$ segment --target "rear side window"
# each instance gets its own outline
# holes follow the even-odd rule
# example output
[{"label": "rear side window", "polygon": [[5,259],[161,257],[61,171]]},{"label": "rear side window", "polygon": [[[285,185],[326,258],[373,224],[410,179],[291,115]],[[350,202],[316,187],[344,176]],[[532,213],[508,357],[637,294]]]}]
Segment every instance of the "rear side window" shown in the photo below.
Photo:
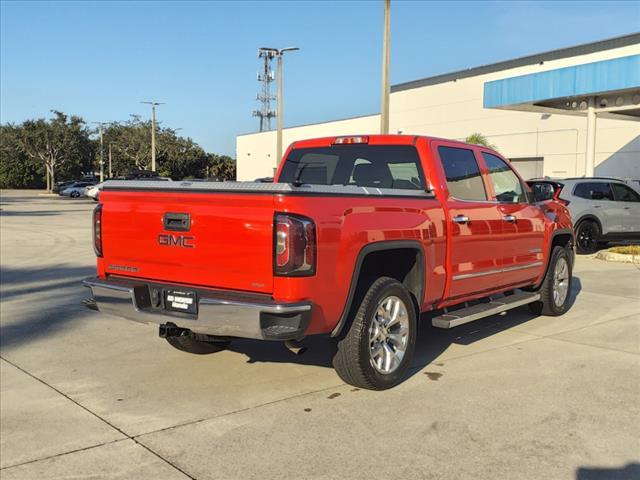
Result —
[{"label": "rear side window", "polygon": [[439,146],[438,151],[445,173],[449,192],[451,196],[461,200],[476,201],[480,201],[487,200],[487,195],[478,165],[476,159],[472,150],[454,147]]},{"label": "rear side window", "polygon": [[522,185],[519,179],[509,166],[500,158],[492,154],[484,152],[482,154],[489,171],[489,176],[493,186],[497,201],[505,203],[525,203],[526,199]]},{"label": "rear side window", "polygon": [[284,183],[326,185],[350,185],[366,187],[401,189],[424,190],[425,182],[417,151],[414,146],[364,145],[335,145],[330,147],[324,147],[292,150],[286,160],[279,181]]},{"label": "rear side window", "polygon": [[640,195],[632,189],[626,185],[615,183],[611,184],[614,194],[615,201],[632,202],[640,202]]},{"label": "rear side window", "polygon": [[574,195],[581,198],[592,200],[613,200],[613,194],[609,183],[599,182],[581,182],[575,188]]}]

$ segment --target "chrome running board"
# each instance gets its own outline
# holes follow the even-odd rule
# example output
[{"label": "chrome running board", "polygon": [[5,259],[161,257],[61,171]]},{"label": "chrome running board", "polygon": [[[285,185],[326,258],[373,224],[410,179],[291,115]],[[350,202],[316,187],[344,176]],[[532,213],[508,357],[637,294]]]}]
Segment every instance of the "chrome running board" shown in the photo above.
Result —
[{"label": "chrome running board", "polygon": [[540,293],[519,292],[515,294],[492,300],[487,303],[482,303],[450,312],[445,313],[432,319],[432,324],[434,327],[447,329],[506,311],[524,305],[540,300]]}]

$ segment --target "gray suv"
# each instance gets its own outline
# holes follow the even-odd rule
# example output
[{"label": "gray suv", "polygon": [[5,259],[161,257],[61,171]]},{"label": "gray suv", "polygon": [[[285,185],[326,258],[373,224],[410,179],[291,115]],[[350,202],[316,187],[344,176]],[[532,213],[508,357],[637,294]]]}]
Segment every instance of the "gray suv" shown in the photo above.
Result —
[{"label": "gray suv", "polygon": [[572,216],[576,237],[577,252],[585,254],[595,252],[599,244],[605,244],[610,241],[633,240],[640,241],[640,194],[622,180],[613,178],[594,177],[594,178],[544,179],[534,179],[527,182],[531,187],[537,200],[542,201],[553,198],[566,205]]}]

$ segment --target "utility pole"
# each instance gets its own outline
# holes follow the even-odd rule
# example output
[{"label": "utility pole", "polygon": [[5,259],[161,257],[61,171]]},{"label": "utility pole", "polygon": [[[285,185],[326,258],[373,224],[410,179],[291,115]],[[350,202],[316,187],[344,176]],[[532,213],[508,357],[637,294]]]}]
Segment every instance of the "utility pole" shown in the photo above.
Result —
[{"label": "utility pole", "polygon": [[143,101],[139,103],[147,104],[151,105],[152,109],[151,128],[151,161],[152,159],[151,170],[156,172],[156,142],[155,138],[156,132],[156,119],[155,110],[156,106],[165,104],[161,102],[149,101]]},{"label": "utility pole", "polygon": [[108,154],[109,168],[109,179],[113,178],[112,177],[112,144],[110,141],[109,146]]},{"label": "utility pole", "polygon": [[104,122],[93,122],[91,123],[98,124],[99,128],[100,148],[100,182],[104,182],[104,151],[103,132],[103,128]]},{"label": "utility pole", "polygon": [[384,19],[383,42],[382,71],[382,87],[381,110],[381,115],[380,134],[389,134],[389,107],[390,85],[389,74],[390,52],[390,0],[384,0]]},{"label": "utility pole", "polygon": [[283,74],[282,70],[283,56],[284,52],[300,50],[298,47],[288,47],[277,51],[278,62],[277,67],[277,145],[277,165],[279,165],[282,160],[283,150],[282,140],[283,120]]}]

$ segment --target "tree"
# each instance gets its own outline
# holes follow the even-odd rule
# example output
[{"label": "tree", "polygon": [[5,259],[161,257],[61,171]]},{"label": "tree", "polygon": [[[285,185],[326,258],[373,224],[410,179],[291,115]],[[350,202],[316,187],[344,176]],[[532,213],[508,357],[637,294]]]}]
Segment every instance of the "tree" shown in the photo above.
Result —
[{"label": "tree", "polygon": [[0,188],[41,188],[44,186],[43,177],[44,169],[42,165],[33,161],[29,158],[21,147],[20,140],[20,127],[12,124],[8,124],[0,126]]},{"label": "tree", "polygon": [[69,117],[60,111],[52,111],[54,118],[50,120],[41,119],[24,121],[20,130],[19,141],[21,148],[30,159],[43,164],[46,172],[47,190],[51,190],[55,182],[56,175],[59,169],[67,175],[80,173],[89,167],[92,157],[93,145],[89,137],[89,131],[81,117],[75,116]]},{"label": "tree", "polygon": [[207,170],[207,157],[203,149],[193,142],[191,138],[178,137],[173,129],[161,129],[156,136],[158,171],[161,176],[166,176],[176,179],[181,179],[186,177],[190,177],[202,178],[206,176]]},{"label": "tree", "polygon": [[207,154],[208,160],[208,177],[221,181],[235,180],[236,176],[236,161],[233,159],[225,155],[220,156],[212,154]]},{"label": "tree", "polygon": [[491,144],[485,136],[480,133],[475,132],[469,135],[465,140],[466,143],[481,145],[494,150],[497,150],[495,146]]}]

